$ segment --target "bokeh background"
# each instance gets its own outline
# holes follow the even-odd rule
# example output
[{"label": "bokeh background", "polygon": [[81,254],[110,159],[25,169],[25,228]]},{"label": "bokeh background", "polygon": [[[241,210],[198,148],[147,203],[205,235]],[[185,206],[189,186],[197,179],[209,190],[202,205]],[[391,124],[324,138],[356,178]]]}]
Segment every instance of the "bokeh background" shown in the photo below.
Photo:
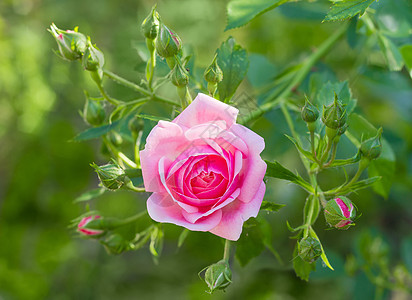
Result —
[{"label": "bokeh background", "polygon": [[[59,28],[79,27],[81,31],[91,36],[105,54],[107,68],[132,80],[138,77],[133,67],[141,64],[136,45],[144,41],[139,29],[141,22],[150,10],[154,1],[74,0],[2,0],[0,5],[0,299],[324,299],[372,299],[376,297],[398,299],[412,299],[410,295],[397,291],[377,291],[365,272],[348,273],[350,266],[344,262],[349,257],[362,261],[362,255],[370,251],[389,262],[390,269],[400,265],[412,272],[412,82],[407,71],[388,72],[376,48],[362,50],[350,47],[346,39],[342,39],[318,65],[339,80],[349,79],[354,96],[358,99],[359,110],[374,126],[384,126],[384,135],[394,148],[397,159],[395,177],[390,195],[387,200],[366,189],[352,197],[363,214],[356,227],[344,232],[327,231],[323,220],[318,221],[317,231],[336,270],[332,272],[319,265],[308,283],[296,278],[291,265],[294,240],[290,240],[285,220],[296,226],[301,222],[305,194],[297,188],[274,179],[270,181],[267,200],[288,205],[278,213],[265,216],[273,229],[273,246],[285,261],[282,266],[269,251],[265,251],[243,268],[233,259],[233,284],[225,291],[210,295],[205,293],[206,287],[197,275],[200,270],[221,258],[223,250],[222,240],[208,233],[189,233],[185,243],[179,250],[176,241],[182,229],[167,224],[165,246],[158,265],[154,263],[147,248],[117,256],[108,255],[102,246],[93,241],[80,239],[67,225],[85,211],[85,204],[73,204],[73,200],[83,192],[97,186],[98,181],[89,163],[106,163],[107,159],[99,154],[99,141],[79,143],[69,142],[72,137],[87,127],[78,113],[84,105],[83,89],[97,95],[93,82],[79,64],[62,61],[53,52],[55,41],[45,29],[54,21]],[[226,0],[158,0],[158,10],[163,20],[179,34],[183,41],[194,49],[198,66],[204,67],[209,63],[220,44],[231,34],[248,51],[251,61],[248,78],[241,87],[244,92],[270,81],[284,67],[304,57],[339,27],[339,23],[320,24],[329,6],[325,1],[287,4],[262,16],[243,28],[224,32]],[[297,154],[284,136],[288,131],[281,114],[275,111],[253,125],[254,129],[267,140],[267,148],[263,154],[266,159],[275,158],[292,169],[301,169]],[[107,193],[91,203],[91,207],[111,216],[126,216],[144,209],[147,195],[139,196],[130,192]],[[408,39],[412,43],[410,34],[401,34],[405,24],[393,18],[383,22],[394,35],[394,40]],[[393,9],[412,9],[408,1],[381,1],[380,6]],[[119,98],[133,96],[132,92],[107,83],[107,89]],[[332,172],[322,180],[334,182]],[[404,22],[412,23],[411,15],[406,15]],[[359,60],[359,52],[365,55]]]}]

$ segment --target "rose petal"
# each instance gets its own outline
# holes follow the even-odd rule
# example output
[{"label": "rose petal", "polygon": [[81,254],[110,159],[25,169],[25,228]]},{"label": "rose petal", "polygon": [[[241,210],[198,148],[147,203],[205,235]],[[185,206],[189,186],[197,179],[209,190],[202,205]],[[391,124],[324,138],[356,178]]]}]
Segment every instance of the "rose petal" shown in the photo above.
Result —
[{"label": "rose petal", "polygon": [[190,230],[197,231],[208,231],[219,223],[222,215],[222,211],[217,211],[210,215],[200,219],[195,223],[188,222],[182,215],[182,210],[171,198],[168,194],[153,193],[147,201],[147,208],[149,216],[154,220],[158,222],[162,222],[175,224],[186,228]]},{"label": "rose petal", "polygon": [[235,123],[239,111],[235,108],[213,98],[201,93],[199,93],[192,103],[176,118],[173,121],[174,123],[185,126],[189,128],[195,126],[199,124],[207,123],[217,121],[225,121],[228,128]]},{"label": "rose petal", "polygon": [[236,201],[226,206],[222,210],[223,214],[220,223],[214,228],[210,232],[223,238],[234,241],[238,240],[240,236],[242,231],[243,223],[251,217],[256,217],[259,211],[265,192],[266,187],[264,183],[262,182],[256,194],[253,198],[249,203],[244,203],[240,201]]}]

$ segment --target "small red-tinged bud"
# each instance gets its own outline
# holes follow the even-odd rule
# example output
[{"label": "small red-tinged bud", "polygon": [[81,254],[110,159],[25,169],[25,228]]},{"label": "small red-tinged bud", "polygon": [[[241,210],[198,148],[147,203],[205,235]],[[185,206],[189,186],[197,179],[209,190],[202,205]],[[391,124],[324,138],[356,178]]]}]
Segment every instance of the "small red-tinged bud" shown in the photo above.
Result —
[{"label": "small red-tinged bud", "polygon": [[100,218],[100,216],[96,215],[92,216],[84,217],[78,224],[78,232],[86,236],[99,236],[103,234],[104,232],[104,230],[93,229],[87,228],[87,224],[91,222]]},{"label": "small red-tinged bud", "polygon": [[322,253],[320,242],[316,239],[311,237],[306,237],[301,240],[298,244],[298,252],[300,257],[306,262],[312,263],[318,259]]},{"label": "small red-tinged bud", "polygon": [[232,273],[227,260],[222,259],[218,262],[206,268],[206,271],[204,276],[204,280],[209,288],[209,293],[213,293],[216,290],[220,289],[224,289],[230,285],[231,281]]},{"label": "small red-tinged bud", "polygon": [[156,42],[156,50],[159,56],[166,58],[172,57],[178,54],[178,53],[181,49],[181,44],[182,44],[181,40],[178,35],[171,30],[163,24],[160,24],[159,33]]},{"label": "small red-tinged bud", "polygon": [[86,36],[81,33],[77,32],[77,28],[74,30],[69,30],[65,31],[57,28],[57,26],[53,23],[48,30],[53,36],[57,43],[59,48],[59,52],[62,58],[66,60],[73,61],[81,58],[87,46],[87,41]]},{"label": "small red-tinged bud", "polygon": [[152,10],[149,14],[144,20],[141,26],[141,29],[143,33],[146,38],[152,40],[156,38],[158,34],[159,26],[159,16],[157,11],[156,10],[156,4],[152,9]]},{"label": "small red-tinged bud", "polygon": [[328,201],[324,209],[325,218],[328,224],[332,227],[339,229],[347,229],[353,225],[353,220],[356,216],[356,210],[352,203],[348,198],[343,196],[340,196],[332,200]]}]

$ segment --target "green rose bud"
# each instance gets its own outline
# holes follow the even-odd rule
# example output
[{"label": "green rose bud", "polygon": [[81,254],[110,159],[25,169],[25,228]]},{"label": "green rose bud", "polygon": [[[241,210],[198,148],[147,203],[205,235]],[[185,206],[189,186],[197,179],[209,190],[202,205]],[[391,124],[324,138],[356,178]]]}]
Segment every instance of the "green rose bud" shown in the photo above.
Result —
[{"label": "green rose bud", "polygon": [[153,6],[152,10],[147,17],[146,17],[141,25],[141,28],[142,32],[146,38],[152,40],[156,38],[158,33],[159,27],[159,16],[157,11],[156,10],[156,6],[157,5]]},{"label": "green rose bud", "polygon": [[131,242],[127,240],[124,237],[117,233],[113,233],[104,240],[100,242],[104,245],[104,246],[106,250],[109,254],[113,254],[115,255],[120,254],[126,251],[133,249],[133,244],[129,243]]},{"label": "green rose bud", "polygon": [[156,50],[159,56],[164,57],[162,58],[167,58],[175,56],[181,49],[181,41],[177,34],[176,34],[171,30],[163,24],[161,23],[160,25],[158,37],[156,41]]},{"label": "green rose bud", "polygon": [[351,202],[348,198],[343,196],[340,196],[332,200],[328,201],[324,209],[325,218],[328,224],[332,227],[339,229],[347,229],[351,226],[356,215],[356,210]]},{"label": "green rose bud", "polygon": [[362,156],[371,160],[377,159],[380,155],[382,151],[381,134],[382,136],[382,128],[379,128],[378,132],[377,132],[376,136],[373,137],[366,140],[362,142],[360,148],[360,152]]},{"label": "green rose bud", "polygon": [[222,81],[223,79],[223,73],[221,69],[217,63],[217,55],[216,53],[212,62],[206,69],[204,73],[204,77],[207,82],[216,84]]},{"label": "green rose bud", "polygon": [[313,262],[317,260],[318,258],[322,253],[320,242],[316,239],[311,237],[306,237],[301,240],[298,244],[298,252],[300,257],[306,262],[312,263]]},{"label": "green rose bud", "polygon": [[101,69],[103,67],[104,63],[104,56],[102,52],[94,45],[92,45],[90,39],[88,39],[88,45],[84,53],[82,61],[82,64],[85,70],[92,71],[97,71]]},{"label": "green rose bud", "polygon": [[133,117],[132,120],[131,118],[128,124],[128,127],[134,137],[136,138],[141,131],[143,131],[144,125],[144,123],[142,119],[137,117]]},{"label": "green rose bud", "polygon": [[53,36],[58,44],[59,52],[62,58],[66,60],[73,61],[81,58],[86,48],[87,42],[86,36],[81,33],[77,32],[77,27],[73,30],[68,30],[66,31],[58,29],[56,25],[53,23],[48,30]]},{"label": "green rose bud", "polygon": [[187,85],[189,81],[189,76],[187,70],[183,67],[179,61],[178,61],[171,72],[171,76],[170,77],[171,81],[175,86],[179,87],[183,87]]},{"label": "green rose bud", "polygon": [[123,141],[123,140],[122,136],[118,133],[114,131],[110,131],[108,134],[108,137],[111,143],[116,147],[120,147],[122,145]]},{"label": "green rose bud", "polygon": [[310,102],[306,97],[305,104],[302,109],[301,116],[304,121],[308,123],[312,123],[316,121],[319,117],[319,110],[314,105],[310,103]]},{"label": "green rose bud", "polygon": [[225,260],[220,260],[220,261],[210,266],[206,269],[204,280],[209,288],[209,293],[213,293],[216,289],[224,289],[230,285],[231,281],[232,273],[229,266],[228,262]]},{"label": "green rose bud", "polygon": [[86,100],[85,105],[83,111],[83,117],[85,121],[89,124],[93,126],[101,126],[104,121],[106,117],[106,113],[101,102],[88,97],[88,95],[86,92]]},{"label": "green rose bud", "polygon": [[97,166],[97,165],[93,163],[92,166],[95,170],[103,186],[109,190],[113,190],[112,191],[116,190],[120,188],[124,185],[126,181],[129,181],[126,175],[125,176],[125,172],[119,165],[112,163],[111,163],[101,166]]},{"label": "green rose bud", "polygon": [[323,109],[322,120],[326,127],[336,130],[344,126],[347,120],[347,116],[346,111],[335,93],[335,98],[333,103],[328,106],[324,106]]}]

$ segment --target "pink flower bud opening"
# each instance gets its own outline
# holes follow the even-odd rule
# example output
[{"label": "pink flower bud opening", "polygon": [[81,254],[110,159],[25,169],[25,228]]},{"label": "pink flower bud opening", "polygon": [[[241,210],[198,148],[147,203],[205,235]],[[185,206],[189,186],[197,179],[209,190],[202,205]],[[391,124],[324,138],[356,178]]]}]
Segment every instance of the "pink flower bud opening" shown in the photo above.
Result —
[{"label": "pink flower bud opening", "polygon": [[104,232],[103,230],[99,230],[84,228],[88,223],[92,221],[100,218],[101,217],[97,215],[95,216],[89,216],[84,218],[79,222],[78,227],[78,231],[84,235],[93,236],[102,234]]}]

